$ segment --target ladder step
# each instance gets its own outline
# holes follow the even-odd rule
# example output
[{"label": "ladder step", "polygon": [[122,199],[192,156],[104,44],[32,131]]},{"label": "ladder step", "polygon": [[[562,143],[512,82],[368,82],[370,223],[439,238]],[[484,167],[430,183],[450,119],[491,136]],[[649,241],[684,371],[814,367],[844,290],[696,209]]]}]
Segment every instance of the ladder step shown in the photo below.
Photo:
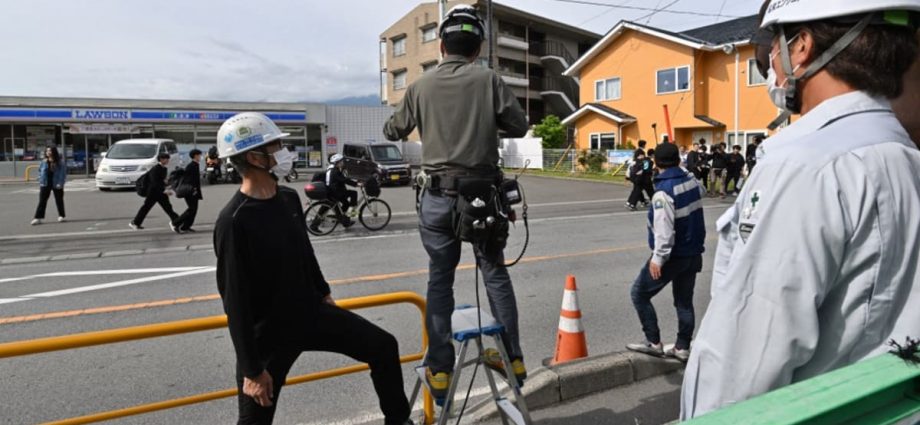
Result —
[{"label": "ladder step", "polygon": [[505,398],[501,398],[495,401],[499,408],[505,415],[509,419],[516,425],[527,425],[521,413],[514,404]]}]

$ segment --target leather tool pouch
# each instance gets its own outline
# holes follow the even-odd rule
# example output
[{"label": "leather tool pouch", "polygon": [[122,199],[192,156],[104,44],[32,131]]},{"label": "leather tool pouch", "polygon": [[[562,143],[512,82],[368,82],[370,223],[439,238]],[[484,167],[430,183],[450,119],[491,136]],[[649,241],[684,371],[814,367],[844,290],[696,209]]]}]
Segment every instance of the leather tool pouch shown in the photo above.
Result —
[{"label": "leather tool pouch", "polygon": [[483,249],[485,254],[493,258],[503,250],[507,241],[508,231],[508,220],[503,211],[495,178],[464,176],[456,178],[457,201],[454,220],[457,237],[463,241],[477,244]]}]

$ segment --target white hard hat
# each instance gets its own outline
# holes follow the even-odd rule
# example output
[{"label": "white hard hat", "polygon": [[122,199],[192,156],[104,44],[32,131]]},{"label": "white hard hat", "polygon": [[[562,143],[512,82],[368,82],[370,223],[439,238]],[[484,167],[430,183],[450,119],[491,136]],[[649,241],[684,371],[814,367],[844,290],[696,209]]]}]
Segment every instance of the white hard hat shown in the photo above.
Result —
[{"label": "white hard hat", "polygon": [[227,119],[221,126],[217,134],[220,158],[227,158],[253,149],[290,135],[289,133],[283,133],[275,123],[264,114],[256,112],[244,112]]},{"label": "white hard hat", "polygon": [[[484,39],[485,29],[485,24],[474,7],[466,4],[462,4],[453,7],[446,13],[439,27],[438,32],[439,36],[443,38],[444,34],[461,31],[469,32]],[[464,19],[471,22],[468,23],[457,22]]]},{"label": "white hard hat", "polygon": [[[831,19],[874,12],[902,12],[906,17],[906,12],[920,12],[920,0],[811,0],[807,1],[795,0],[771,0],[761,23],[761,29],[774,25],[815,21]],[[901,20],[906,18],[895,16],[884,16],[886,20],[893,24],[897,24]],[[902,23],[907,26],[907,21]]]},{"label": "white hard hat", "polygon": [[343,160],[344,158],[345,157],[341,154],[334,154],[330,159],[330,163],[335,164]]}]

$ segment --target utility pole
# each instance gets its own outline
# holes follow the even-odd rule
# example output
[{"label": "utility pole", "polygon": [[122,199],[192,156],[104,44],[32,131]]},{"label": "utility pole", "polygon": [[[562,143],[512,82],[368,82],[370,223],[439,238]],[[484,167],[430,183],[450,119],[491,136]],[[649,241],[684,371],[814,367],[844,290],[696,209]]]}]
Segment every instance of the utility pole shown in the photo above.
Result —
[{"label": "utility pole", "polygon": [[492,0],[487,0],[487,14],[489,33],[489,52],[488,65],[490,69],[494,69],[494,63],[493,65],[494,55],[494,32],[493,9],[493,4]]}]

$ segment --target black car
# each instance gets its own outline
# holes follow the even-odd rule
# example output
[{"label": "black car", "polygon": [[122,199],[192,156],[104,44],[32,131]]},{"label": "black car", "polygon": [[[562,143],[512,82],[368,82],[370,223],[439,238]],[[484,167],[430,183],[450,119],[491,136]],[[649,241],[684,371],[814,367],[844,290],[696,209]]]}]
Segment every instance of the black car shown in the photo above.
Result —
[{"label": "black car", "polygon": [[346,142],[343,147],[342,153],[345,159],[345,169],[349,177],[359,179],[373,178],[382,184],[397,184],[408,185],[411,180],[411,172],[409,164],[405,160],[396,144],[385,142]]}]

